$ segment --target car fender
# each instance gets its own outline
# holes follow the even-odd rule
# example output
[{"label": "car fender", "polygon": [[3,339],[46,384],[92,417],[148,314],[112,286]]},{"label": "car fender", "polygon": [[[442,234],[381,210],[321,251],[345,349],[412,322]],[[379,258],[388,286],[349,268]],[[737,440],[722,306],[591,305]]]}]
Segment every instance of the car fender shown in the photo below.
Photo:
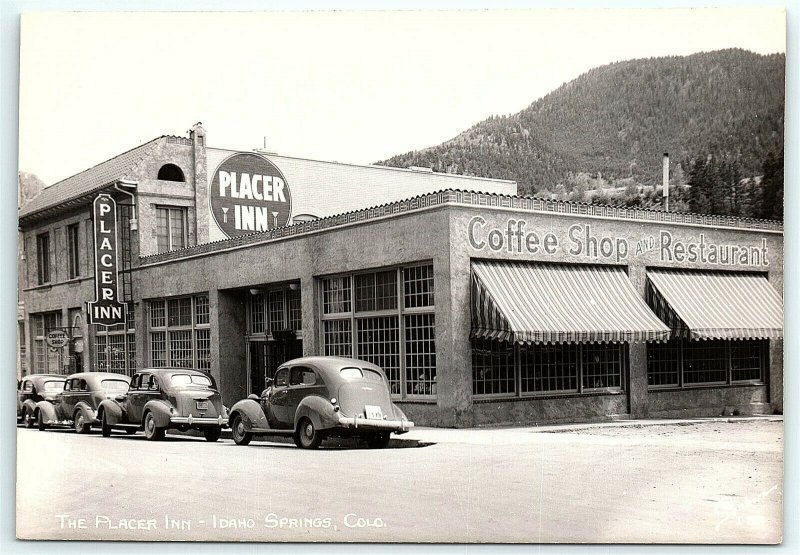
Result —
[{"label": "car fender", "polygon": [[310,396],[303,399],[298,406],[295,414],[294,423],[295,430],[301,418],[308,417],[317,429],[322,430],[334,428],[339,426],[338,414],[334,411],[333,406],[329,400],[319,396]]},{"label": "car fender", "polygon": [[22,407],[22,409],[20,413],[20,416],[22,416],[24,410],[28,410],[33,415],[35,415],[36,411],[36,402],[31,399],[27,399],[23,402]]},{"label": "car fender", "polygon": [[394,412],[394,415],[395,419],[400,420],[408,420],[408,419],[403,411],[396,404],[392,403],[392,407]]},{"label": "car fender", "polygon": [[149,411],[153,413],[155,420],[156,427],[167,427],[170,425],[171,411],[171,405],[162,399],[155,399],[146,403],[143,409],[142,414],[143,420],[145,414]]},{"label": "car fender", "polygon": [[109,425],[114,425],[124,423],[125,419],[121,405],[116,401],[112,399],[108,399],[101,402],[98,408],[97,415],[99,419],[101,414],[105,414],[106,420]]},{"label": "car fender", "polygon": [[79,401],[76,405],[75,409],[70,417],[74,420],[74,416],[76,412],[80,410],[84,417],[85,422],[91,424],[97,422],[97,416],[95,412],[89,404],[83,401]]},{"label": "car fender", "polygon": [[259,402],[252,399],[243,399],[234,404],[229,411],[229,424],[233,419],[236,414],[240,414],[246,431],[250,431],[254,428],[270,428],[268,422]]},{"label": "car fender", "polygon": [[51,402],[47,401],[39,401],[35,406],[34,414],[41,413],[44,424],[49,424],[54,423],[58,421],[55,406]]}]

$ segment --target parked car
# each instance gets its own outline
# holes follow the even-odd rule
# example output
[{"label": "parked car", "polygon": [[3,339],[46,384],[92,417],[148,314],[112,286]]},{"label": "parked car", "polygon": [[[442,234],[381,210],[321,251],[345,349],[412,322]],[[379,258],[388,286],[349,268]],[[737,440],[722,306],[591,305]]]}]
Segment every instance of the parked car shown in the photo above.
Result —
[{"label": "parked car", "polygon": [[23,377],[18,383],[17,398],[17,422],[21,421],[26,428],[32,428],[36,423],[35,414],[36,404],[46,398],[52,398],[62,390],[67,377],[63,375],[45,374],[34,374]]},{"label": "parked car", "polygon": [[239,445],[247,445],[255,435],[292,436],[296,445],[301,448],[314,449],[328,436],[356,436],[366,439],[370,447],[383,448],[388,444],[392,432],[399,434],[408,432],[414,425],[390,399],[388,380],[380,367],[362,360],[334,357],[307,357],[289,361],[278,368],[261,396],[253,395],[236,403],[231,409],[229,419],[234,441]]},{"label": "parked car", "polygon": [[88,433],[93,425],[99,424],[97,417],[97,410],[102,401],[124,393],[128,390],[131,377],[122,374],[103,372],[87,372],[73,374],[67,377],[62,390],[53,397],[49,397],[36,404],[36,420],[39,430],[44,430],[53,426],[61,427],[66,426],[74,427],[78,433]]},{"label": "parked car", "polygon": [[211,376],[199,371],[173,368],[143,369],[134,375],[127,391],[102,402],[97,410],[103,436],[109,437],[113,429],[121,429],[132,433],[142,428],[148,440],[161,440],[169,428],[185,431],[191,429],[201,430],[208,441],[218,441],[222,428],[227,425],[227,409],[223,406],[220,395]]}]

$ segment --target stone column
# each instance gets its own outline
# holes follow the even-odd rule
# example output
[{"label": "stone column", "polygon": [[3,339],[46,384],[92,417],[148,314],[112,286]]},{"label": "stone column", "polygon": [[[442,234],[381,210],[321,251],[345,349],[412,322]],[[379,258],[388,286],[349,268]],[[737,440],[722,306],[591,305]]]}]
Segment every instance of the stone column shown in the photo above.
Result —
[{"label": "stone column", "polygon": [[193,141],[193,159],[194,165],[193,169],[195,201],[195,215],[196,241],[198,245],[209,241],[209,209],[206,146],[206,132],[199,122],[192,127],[190,134]]},{"label": "stone column", "polygon": [[[647,343],[629,343],[629,389],[628,393],[629,415],[634,418],[644,418],[648,416],[647,354]],[[646,266],[633,265],[628,268],[629,278],[640,297],[645,299],[646,281]]]},{"label": "stone column", "polygon": [[211,289],[209,293],[209,305],[211,329],[211,374],[217,382],[224,403],[229,407],[237,401],[247,396],[247,363],[245,334],[246,330],[246,313],[245,292]]}]

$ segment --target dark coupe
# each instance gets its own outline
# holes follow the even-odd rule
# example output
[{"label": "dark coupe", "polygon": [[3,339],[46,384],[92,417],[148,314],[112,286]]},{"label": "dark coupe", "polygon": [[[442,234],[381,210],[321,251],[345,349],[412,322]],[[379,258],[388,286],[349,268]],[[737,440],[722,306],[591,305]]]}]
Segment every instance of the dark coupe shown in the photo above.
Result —
[{"label": "dark coupe", "polygon": [[36,421],[36,403],[48,398],[53,398],[63,390],[64,383],[68,377],[63,375],[43,374],[34,374],[23,377],[18,384],[17,397],[17,420],[22,422],[26,428],[32,428]]},{"label": "dark coupe", "polygon": [[382,448],[389,443],[390,433],[403,434],[415,426],[391,400],[386,377],[381,367],[358,359],[331,357],[308,357],[291,360],[279,367],[260,397],[253,395],[236,403],[231,409],[230,420],[233,438],[238,445],[247,445],[254,435],[292,436],[297,447],[309,449],[317,448],[326,436],[356,436],[366,439],[371,447]]},{"label": "dark coupe", "polygon": [[208,441],[217,441],[221,434],[222,427],[227,425],[227,413],[211,376],[195,370],[159,368],[142,370],[133,376],[128,391],[101,403],[98,412],[103,436],[109,437],[113,429],[135,430],[143,429],[148,440],[162,440],[166,430],[171,428],[185,431],[191,429],[201,430]]},{"label": "dark coupe", "polygon": [[98,425],[97,410],[101,402],[127,391],[131,378],[123,374],[102,372],[89,372],[69,375],[63,386],[63,390],[53,397],[49,397],[36,404],[36,421],[39,429],[43,430],[52,426],[71,426],[79,433],[88,433],[93,425]]}]

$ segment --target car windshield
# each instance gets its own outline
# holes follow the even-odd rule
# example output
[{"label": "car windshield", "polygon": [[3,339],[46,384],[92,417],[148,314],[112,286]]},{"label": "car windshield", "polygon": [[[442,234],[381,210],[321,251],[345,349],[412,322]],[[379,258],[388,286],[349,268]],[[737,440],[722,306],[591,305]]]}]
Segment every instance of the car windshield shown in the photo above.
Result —
[{"label": "car windshield", "polygon": [[52,380],[44,382],[43,387],[43,391],[59,391],[63,390],[65,382],[60,380]]},{"label": "car windshield", "polygon": [[179,374],[173,374],[170,379],[172,386],[181,386],[196,385],[208,387],[212,387],[212,382],[208,377],[199,375]]},{"label": "car windshield", "polygon": [[101,381],[101,386],[103,390],[107,393],[125,393],[128,391],[129,385],[126,381],[114,379],[107,379]]}]

